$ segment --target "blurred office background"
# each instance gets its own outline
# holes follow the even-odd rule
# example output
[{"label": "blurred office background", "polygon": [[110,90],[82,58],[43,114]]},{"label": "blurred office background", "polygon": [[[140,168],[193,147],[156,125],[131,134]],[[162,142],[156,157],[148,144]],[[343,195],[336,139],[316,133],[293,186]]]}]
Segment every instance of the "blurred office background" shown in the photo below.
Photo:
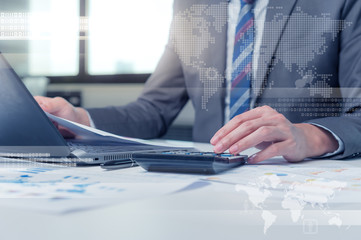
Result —
[{"label": "blurred office background", "polygon": [[[133,1],[125,0],[3,0],[0,7],[0,50],[5,56],[18,74],[23,78],[31,90],[36,93],[37,83],[39,88],[48,81],[46,91],[42,94],[50,96],[62,96],[74,104],[86,107],[101,107],[111,105],[123,105],[135,100],[139,95],[146,80],[155,68],[167,42],[169,29],[171,21],[173,0],[158,0],[154,1],[144,0]],[[190,140],[194,113],[189,102],[165,137],[171,139]]]}]

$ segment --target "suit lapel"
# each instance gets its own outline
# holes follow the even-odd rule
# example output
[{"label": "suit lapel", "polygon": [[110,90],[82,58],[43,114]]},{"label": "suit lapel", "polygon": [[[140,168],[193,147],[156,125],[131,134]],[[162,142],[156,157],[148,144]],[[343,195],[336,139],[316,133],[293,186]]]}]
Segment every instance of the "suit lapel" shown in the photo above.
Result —
[{"label": "suit lapel", "polygon": [[[251,105],[252,108],[262,93],[263,86],[267,80],[267,75],[268,75],[273,56],[275,55],[277,49],[284,30],[288,22],[290,16],[293,10],[297,0],[269,0],[269,3],[267,11],[265,24],[262,41],[261,52],[258,62],[258,66],[257,73],[256,77],[252,80],[252,91],[253,95]],[[277,18],[278,15],[283,16],[289,16],[283,21],[279,20],[282,18]],[[272,32],[268,25],[275,21],[275,20],[276,17],[277,24],[273,23]]]}]

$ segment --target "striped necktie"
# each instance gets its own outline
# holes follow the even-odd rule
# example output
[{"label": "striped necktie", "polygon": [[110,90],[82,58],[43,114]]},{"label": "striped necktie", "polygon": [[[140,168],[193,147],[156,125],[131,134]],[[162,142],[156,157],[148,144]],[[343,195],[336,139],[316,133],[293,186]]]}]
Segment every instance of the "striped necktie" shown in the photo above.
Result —
[{"label": "striped necktie", "polygon": [[254,42],[254,23],[253,4],[254,0],[241,0],[241,8],[236,29],[234,47],[232,66],[232,73],[230,99],[230,119],[250,109],[250,96],[251,84],[252,62]]}]

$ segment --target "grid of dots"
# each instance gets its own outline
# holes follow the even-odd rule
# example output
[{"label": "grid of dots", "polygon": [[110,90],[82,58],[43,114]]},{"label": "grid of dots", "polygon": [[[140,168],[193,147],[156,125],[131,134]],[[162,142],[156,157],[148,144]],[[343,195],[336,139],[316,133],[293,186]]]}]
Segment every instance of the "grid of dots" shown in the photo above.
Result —
[{"label": "grid of dots", "polygon": [[[286,21],[288,21],[287,32],[282,39],[283,43],[279,45],[277,53],[273,60],[273,64],[269,70],[267,64],[260,64],[259,68],[266,67],[260,72],[269,72],[273,70],[276,65],[282,63],[289,72],[295,71],[301,78],[295,81],[295,87],[305,88],[306,86],[310,91],[310,96],[314,96],[318,95],[325,98],[329,98],[332,94],[332,89],[328,83],[333,76],[330,74],[319,74],[316,67],[310,66],[317,55],[324,55],[328,49],[327,42],[329,35],[334,42],[340,33],[352,24],[343,20],[335,20],[330,17],[330,14],[325,13],[318,16],[312,16],[305,12],[298,6],[291,15],[278,14],[274,16],[273,20],[265,23],[264,32],[264,36],[270,36],[270,39],[266,39],[267,45],[261,46],[260,61],[267,63],[268,59],[263,56],[273,56],[273,49],[267,46],[273,46],[277,44],[279,40],[279,35]],[[203,59],[203,53],[215,43],[216,39],[213,33],[220,33],[224,31],[228,18],[227,14],[228,4],[224,2],[217,4],[196,4],[185,10],[177,13],[174,17],[171,30],[170,39],[175,51],[185,66],[189,66],[194,68],[199,72],[200,80],[203,84],[204,90],[202,98],[202,109],[207,109],[207,104],[212,96],[222,87],[225,78],[223,70],[216,68]],[[264,85],[263,78],[253,78],[252,86],[261,86],[261,93],[264,88],[273,86],[274,82],[269,82]],[[255,94],[259,89],[253,89]],[[280,10],[282,6],[274,8]],[[303,38],[307,35],[307,39]]]},{"label": "grid of dots", "polygon": [[[333,76],[329,74],[318,74],[317,69],[310,65],[317,55],[324,55],[328,49],[327,42],[327,37],[331,36],[331,40],[334,42],[341,32],[353,24],[344,20],[335,20],[331,18],[329,14],[324,13],[319,16],[313,16],[306,13],[298,6],[293,13],[289,16],[281,14],[277,14],[272,21],[265,23],[265,34],[272,37],[268,41],[267,46],[262,46],[260,56],[261,59],[266,63],[267,59],[263,59],[263,56],[272,55],[273,49],[266,47],[276,45],[278,41],[278,37],[272,35],[279,34],[286,21],[288,21],[287,28],[287,33],[282,36],[282,43],[278,47],[277,53],[273,61],[273,65],[268,72],[272,71],[276,64],[283,63],[286,69],[290,72],[294,71],[299,74],[302,79],[295,82],[296,87],[302,87],[309,86],[311,96],[318,94],[323,97],[330,97],[332,90],[328,82]],[[261,86],[264,79],[258,78],[253,81],[262,81],[254,85]],[[266,86],[272,87],[275,83],[269,82]],[[266,72],[267,68],[262,70]],[[268,67],[265,63],[263,66]],[[294,70],[294,65],[297,68]]]},{"label": "grid of dots", "polygon": [[317,95],[317,94],[325,98],[330,98],[333,91],[333,87],[332,89],[327,82],[329,78],[333,76],[329,74],[320,74],[317,76],[320,76],[322,80],[319,80],[312,84],[310,88],[310,95],[313,97]]},{"label": "grid of dots", "polygon": [[[38,13],[24,12],[0,12],[0,40],[27,40],[35,38],[40,38],[44,39],[44,37],[48,35],[38,33],[30,28],[30,24],[37,24],[37,22],[46,22],[50,20],[48,17]],[[79,17],[79,32],[80,36],[84,37],[89,29],[89,21],[88,17]],[[44,27],[43,26],[42,31],[51,30]]]},{"label": "grid of dots", "polygon": [[192,6],[184,11],[177,13],[174,17],[172,25],[170,39],[175,51],[178,55],[183,63],[187,66],[193,67],[199,72],[200,80],[203,84],[203,93],[201,106],[203,110],[207,110],[207,105],[210,99],[223,85],[225,77],[222,69],[218,69],[212,65],[208,65],[203,61],[202,56],[206,49],[215,44],[215,38],[212,34],[212,32],[221,33],[226,25],[227,21],[227,13],[228,5],[224,2],[217,4],[196,4]]},{"label": "grid of dots", "polygon": [[[338,117],[342,115],[345,116],[361,117],[361,98],[356,98],[352,97],[346,98],[337,97],[323,98],[304,98],[285,97],[279,98],[269,99],[269,101],[263,102],[262,105],[267,105],[277,110],[278,112],[283,114],[289,112],[296,116],[297,114],[301,117],[310,117],[314,118],[327,117]],[[261,106],[260,104],[257,104],[256,107]]]},{"label": "grid of dots", "polygon": [[16,40],[25,39],[30,36],[28,35],[30,34],[29,29],[29,24],[31,15],[30,13],[20,12],[0,12],[0,40]]}]

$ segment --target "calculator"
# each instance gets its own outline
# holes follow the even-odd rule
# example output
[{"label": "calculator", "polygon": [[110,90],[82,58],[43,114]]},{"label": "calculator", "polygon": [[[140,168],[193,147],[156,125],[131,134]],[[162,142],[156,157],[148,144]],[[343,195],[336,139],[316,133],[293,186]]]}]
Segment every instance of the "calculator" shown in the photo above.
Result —
[{"label": "calculator", "polygon": [[245,155],[235,155],[227,153],[218,154],[211,152],[201,152],[181,150],[171,151],[157,151],[138,153],[133,153],[132,158],[135,162],[147,171],[166,172],[194,173],[209,174],[214,174],[245,164],[248,157]]}]

